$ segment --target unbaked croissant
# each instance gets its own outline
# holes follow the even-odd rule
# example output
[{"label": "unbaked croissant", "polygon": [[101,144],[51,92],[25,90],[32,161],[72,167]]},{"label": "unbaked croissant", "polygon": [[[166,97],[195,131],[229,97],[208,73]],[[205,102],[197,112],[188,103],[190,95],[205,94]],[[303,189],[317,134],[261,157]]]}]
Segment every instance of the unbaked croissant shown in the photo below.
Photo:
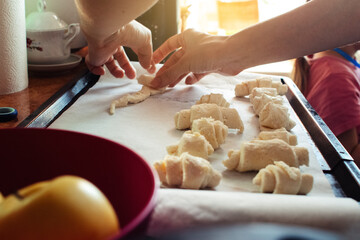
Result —
[{"label": "unbaked croissant", "polygon": [[290,115],[287,107],[270,101],[270,102],[266,103],[264,107],[262,109],[259,114],[259,122],[261,127],[266,128],[275,129],[284,128],[289,131],[297,124],[290,118]]},{"label": "unbaked croissant", "polygon": [[214,149],[204,136],[197,132],[185,131],[187,132],[184,132],[178,144],[176,145],[171,145],[166,148],[168,153],[168,154],[173,155],[180,156],[182,153],[187,152],[192,155],[195,156],[201,157],[205,159],[208,159],[209,155],[211,155],[214,151]]},{"label": "unbaked croissant", "polygon": [[143,101],[149,97],[153,95],[159,94],[165,92],[166,88],[157,89],[151,88],[149,84],[154,77],[154,76],[143,74],[138,79],[138,83],[142,85],[143,85],[140,91],[124,95],[118,99],[115,100],[111,103],[110,108],[110,114],[114,114],[115,110],[115,108],[125,107],[129,104],[135,104]]},{"label": "unbaked croissant", "polygon": [[190,128],[193,121],[197,119],[204,118],[202,117],[208,118],[210,117],[216,120],[222,121],[224,124],[230,128],[238,129],[240,133],[244,131],[244,126],[242,121],[236,109],[232,108],[221,107],[215,104],[206,104],[202,104],[194,105],[189,109],[182,110],[176,113],[174,118],[175,122],[175,127],[181,130]]},{"label": "unbaked croissant", "polygon": [[154,78],[155,76],[147,74],[144,74],[140,75],[137,79],[138,83],[145,86],[151,87],[150,82],[151,84],[151,82]]},{"label": "unbaked croissant", "polygon": [[183,153],[181,156],[167,155],[163,161],[158,161],[154,163],[154,167],[158,173],[160,180],[164,185],[171,187],[177,187],[189,189],[200,189],[208,187],[213,188],[219,184],[222,177],[220,173],[216,170],[212,168],[211,164],[206,160],[202,158],[191,155],[187,153]]},{"label": "unbaked croissant", "polygon": [[253,99],[256,97],[260,97],[265,94],[272,97],[279,96],[277,93],[277,90],[274,88],[263,88],[255,87],[257,88],[253,88],[250,95],[249,96],[250,102],[253,103]]},{"label": "unbaked croissant", "polygon": [[283,98],[280,96],[270,96],[266,94],[262,94],[264,95],[253,97],[252,99],[252,103],[255,114],[258,115],[264,107],[268,102],[273,102],[273,103],[282,105],[283,103]]},{"label": "unbaked croissant", "polygon": [[258,139],[261,140],[279,139],[284,141],[289,144],[294,146],[297,145],[297,136],[288,132],[285,128],[281,128],[279,129],[272,130],[266,131],[261,131],[258,136]]},{"label": "unbaked croissant", "polygon": [[201,118],[193,121],[191,129],[192,132],[197,132],[204,136],[212,146],[215,149],[219,148],[222,143],[224,143],[226,138],[228,134],[228,127],[222,122],[218,120],[215,120],[211,118]]},{"label": "unbaked croissant", "polygon": [[241,82],[235,86],[235,94],[237,97],[241,97],[246,96],[250,94],[254,88],[258,87],[259,88],[265,88],[263,87],[270,88],[274,88],[277,90],[277,94],[282,95],[284,95],[288,90],[288,86],[284,84],[283,84],[279,81],[274,81],[270,78],[266,77],[263,78],[247,80]]},{"label": "unbaked croissant", "polygon": [[241,172],[252,171],[256,171],[266,167],[267,165],[272,164],[276,161],[282,161],[290,166],[294,167],[298,167],[301,165],[309,165],[309,153],[307,148],[302,147],[292,146],[283,141],[279,139],[272,139],[270,140],[254,140],[247,142],[242,143],[239,150],[231,150],[227,153],[229,158],[223,161],[223,165],[230,170],[235,170]]},{"label": "unbaked croissant", "polygon": [[262,193],[288,194],[306,194],[310,192],[313,186],[313,176],[309,174],[302,174],[298,168],[288,166],[287,164],[281,161],[275,161],[274,164],[270,164],[265,168],[261,169],[258,173],[253,179],[253,184],[258,185]]},{"label": "unbaked croissant", "polygon": [[225,99],[222,94],[216,94],[212,93],[208,95],[203,95],[200,99],[200,100],[196,102],[196,104],[211,103],[213,103],[219,106],[224,107],[228,107],[231,105]]}]

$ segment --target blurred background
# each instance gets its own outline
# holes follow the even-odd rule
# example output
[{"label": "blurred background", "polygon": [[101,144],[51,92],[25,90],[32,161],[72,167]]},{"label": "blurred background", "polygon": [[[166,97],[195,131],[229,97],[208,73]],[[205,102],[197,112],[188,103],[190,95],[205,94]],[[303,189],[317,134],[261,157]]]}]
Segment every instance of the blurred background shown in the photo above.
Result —
[{"label": "blurred background", "polygon": [[188,16],[186,22],[186,28],[195,28],[211,34],[224,35],[230,35],[239,31],[249,26],[276,16],[291,10],[305,3],[307,0],[225,0],[180,0],[180,5],[181,9],[188,8]]},{"label": "blurred background", "polygon": [[[307,0],[209,0],[160,0],[152,8],[137,19],[140,22],[152,31],[154,49],[161,45],[165,40],[171,36],[188,28],[192,28],[215,35],[231,35],[249,26],[276,16],[293,9],[305,3]],[[79,22],[74,0],[47,0],[47,10],[55,13],[68,24]],[[292,64],[288,61],[280,64],[273,64],[269,66],[275,74],[278,70],[289,72]],[[86,46],[86,41],[81,33],[72,44],[72,49],[78,50]],[[37,11],[36,6],[38,0],[26,0],[26,16],[33,11]],[[126,48],[127,53],[131,61],[136,61],[137,57],[131,50]]]},{"label": "blurred background", "polygon": [[[154,47],[155,48],[170,36],[188,28],[194,28],[198,30],[212,34],[223,35],[229,35],[258,22],[263,21],[288,11],[305,3],[307,0],[211,0],[159,0],[157,4],[137,19],[140,22],[152,30],[153,35]],[[74,0],[47,0],[47,10],[55,13],[68,24],[79,22],[78,16],[76,10]],[[26,6],[26,15],[37,10],[36,5],[38,0],[25,0]],[[73,48],[79,48],[86,44],[81,34],[78,40],[74,42]]]}]

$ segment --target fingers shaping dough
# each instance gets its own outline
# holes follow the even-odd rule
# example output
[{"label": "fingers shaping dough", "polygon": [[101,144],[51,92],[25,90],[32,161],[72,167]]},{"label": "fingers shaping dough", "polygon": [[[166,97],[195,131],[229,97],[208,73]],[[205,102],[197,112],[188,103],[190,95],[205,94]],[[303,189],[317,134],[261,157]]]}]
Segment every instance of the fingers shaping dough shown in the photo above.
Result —
[{"label": "fingers shaping dough", "polygon": [[261,140],[279,139],[284,141],[289,144],[293,146],[297,145],[297,136],[288,132],[285,128],[279,128],[281,129],[277,129],[268,131],[261,131],[258,136],[258,139]]},{"label": "fingers shaping dough", "polygon": [[204,136],[197,132],[192,133],[191,131],[186,131],[182,136],[178,144],[169,146],[166,148],[168,153],[168,154],[173,155],[180,156],[182,153],[187,152],[192,155],[206,159],[214,152],[214,149]]},{"label": "fingers shaping dough", "polygon": [[259,122],[261,127],[263,127],[273,129],[285,128],[286,130],[290,131],[296,124],[291,118],[290,120],[290,115],[288,112],[288,108],[285,106],[272,102],[268,102],[259,113]]},{"label": "fingers shaping dough", "polygon": [[225,99],[222,94],[214,94],[212,93],[208,95],[203,95],[200,99],[200,100],[196,102],[196,104],[211,103],[213,103],[219,106],[224,107],[228,107],[231,105]]},{"label": "fingers shaping dough", "polygon": [[221,107],[215,104],[197,104],[199,105],[194,105],[189,109],[182,110],[176,113],[174,118],[175,122],[175,127],[180,130],[186,129],[190,128],[193,121],[197,119],[204,118],[213,118],[214,120],[218,120],[222,122],[230,128],[239,129],[239,132],[243,132],[244,126],[242,121],[236,109],[230,108]]},{"label": "fingers shaping dough", "polygon": [[255,140],[247,142],[243,142],[240,147],[240,150],[231,150],[227,153],[229,158],[223,161],[223,164],[230,170],[235,170],[241,172],[252,171],[256,171],[266,167],[267,165],[272,164],[276,161],[282,161],[290,166],[294,167],[298,167],[301,165],[309,165],[309,154],[307,149],[303,147],[292,146],[281,140],[277,139],[272,139],[270,140]]},{"label": "fingers shaping dough", "polygon": [[167,155],[163,161],[158,161],[154,163],[154,167],[158,173],[160,180],[164,185],[171,187],[177,187],[189,189],[200,189],[208,187],[213,188],[219,185],[222,176],[219,172],[212,168],[211,164],[206,160],[202,158],[191,155],[187,153],[183,153],[181,156]]},{"label": "fingers shaping dough", "polygon": [[270,78],[266,77],[263,78],[247,80],[243,81],[235,86],[235,95],[238,97],[243,97],[249,95],[252,91],[253,88],[274,88],[277,90],[277,94],[282,95],[286,94],[288,90],[288,86],[284,84],[283,84],[279,81],[274,81]]},{"label": "fingers shaping dough", "polygon": [[138,83],[145,86],[151,87],[150,82],[151,84],[151,82],[154,78],[154,76],[152,75],[147,74],[144,74],[140,75],[137,79]]},{"label": "fingers shaping dough", "polygon": [[224,143],[226,138],[228,134],[228,127],[222,122],[218,120],[215,120],[211,118],[201,118],[193,121],[192,126],[191,128],[193,133],[197,132],[204,136],[214,149],[214,150],[220,147],[221,144]]},{"label": "fingers shaping dough", "polygon": [[141,75],[138,79],[138,83],[143,85],[142,89],[140,91],[133,93],[127,94],[112,102],[110,106],[110,114],[114,114],[115,110],[115,108],[125,107],[126,106],[130,103],[131,104],[135,104],[143,101],[149,97],[153,95],[159,94],[165,92],[166,88],[156,89],[151,88],[149,85],[151,81],[154,77],[153,76],[144,74],[145,75]]},{"label": "fingers shaping dough", "polygon": [[260,191],[263,193],[288,194],[306,194],[310,192],[313,186],[313,176],[309,174],[302,174],[298,168],[288,166],[287,164],[281,161],[280,162],[276,161],[265,168],[261,169],[258,173],[253,179],[253,184],[260,186]]}]

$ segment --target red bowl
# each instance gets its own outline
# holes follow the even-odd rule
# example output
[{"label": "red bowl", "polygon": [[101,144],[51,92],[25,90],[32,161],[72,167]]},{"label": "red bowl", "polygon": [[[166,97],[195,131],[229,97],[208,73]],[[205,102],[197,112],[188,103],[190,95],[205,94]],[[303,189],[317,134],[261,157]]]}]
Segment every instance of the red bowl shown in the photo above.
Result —
[{"label": "red bowl", "polygon": [[131,234],[141,234],[147,218],[154,207],[156,194],[159,187],[159,181],[157,175],[150,165],[136,153],[120,144],[109,140],[91,135],[69,131],[50,129],[36,129],[0,129],[1,166],[0,171],[0,190],[5,196],[19,189],[39,181],[48,180],[61,175],[74,175],[85,178],[94,184],[105,194],[112,204],[117,214],[122,230],[117,239]]}]

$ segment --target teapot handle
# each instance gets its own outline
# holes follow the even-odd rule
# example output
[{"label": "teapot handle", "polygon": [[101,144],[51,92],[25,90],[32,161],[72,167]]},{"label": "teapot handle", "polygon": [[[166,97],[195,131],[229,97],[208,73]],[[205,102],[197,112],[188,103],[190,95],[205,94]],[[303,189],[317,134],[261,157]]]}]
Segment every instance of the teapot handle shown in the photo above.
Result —
[{"label": "teapot handle", "polygon": [[68,26],[68,29],[64,36],[65,41],[66,39],[64,46],[64,52],[68,48],[70,44],[73,40],[80,32],[80,25],[77,23],[73,23]]},{"label": "teapot handle", "polygon": [[47,5],[45,0],[38,0],[37,4],[37,8],[38,12],[42,12],[46,11],[46,7]]}]

